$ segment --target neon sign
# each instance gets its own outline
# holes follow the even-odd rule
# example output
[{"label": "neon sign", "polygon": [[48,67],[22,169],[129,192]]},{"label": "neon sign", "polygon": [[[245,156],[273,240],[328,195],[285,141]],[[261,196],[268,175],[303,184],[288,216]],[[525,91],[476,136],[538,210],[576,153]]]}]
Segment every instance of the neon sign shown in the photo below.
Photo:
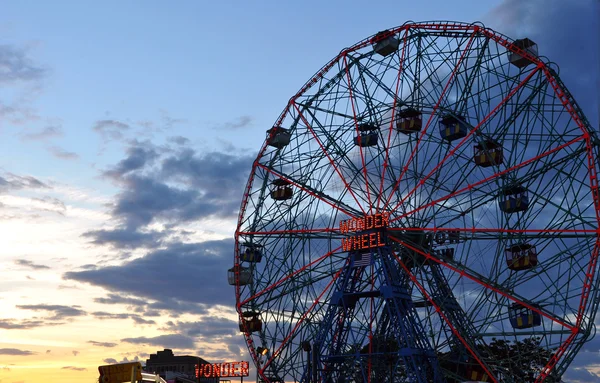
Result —
[{"label": "neon sign", "polygon": [[384,233],[382,233],[389,223],[389,214],[385,213],[376,214],[358,218],[353,218],[346,220],[340,221],[339,231],[343,234],[357,232],[357,234],[347,238],[342,238],[342,250],[347,251],[366,250],[386,246]]},{"label": "neon sign", "polygon": [[195,368],[196,378],[227,377],[245,377],[249,376],[249,361],[240,361],[238,362],[230,362],[210,364],[206,364],[196,365]]}]

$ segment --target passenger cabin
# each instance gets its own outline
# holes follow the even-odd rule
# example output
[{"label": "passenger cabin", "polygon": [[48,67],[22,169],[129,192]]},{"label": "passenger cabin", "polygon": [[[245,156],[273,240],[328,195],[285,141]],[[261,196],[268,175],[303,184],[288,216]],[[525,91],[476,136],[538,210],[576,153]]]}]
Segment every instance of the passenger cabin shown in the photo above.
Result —
[{"label": "passenger cabin", "polygon": [[537,255],[535,246],[525,243],[519,243],[511,246],[505,249],[505,253],[507,265],[509,269],[517,271],[529,269],[535,267],[538,263]]},{"label": "passenger cabin", "polygon": [[[538,55],[538,50],[537,45],[531,40],[527,38],[522,39],[518,39],[514,41],[513,46],[519,49],[525,53],[535,57],[539,56]],[[522,54],[509,51],[509,62],[519,68],[523,68],[532,63],[533,62]]]},{"label": "passenger cabin", "polygon": [[513,213],[527,210],[529,203],[528,193],[527,189],[519,185],[508,187],[502,190],[499,203],[500,205],[500,209],[506,213]]},{"label": "passenger cabin", "polygon": [[523,329],[530,328],[541,325],[541,316],[538,312],[524,306],[518,303],[513,303],[509,309],[509,319],[512,327],[516,329]]},{"label": "passenger cabin", "polygon": [[400,110],[398,114],[398,118],[396,124],[397,131],[404,134],[410,134],[415,133],[420,131],[422,127],[422,113],[414,108],[405,108],[407,109]]},{"label": "passenger cabin", "polygon": [[477,166],[485,167],[489,167],[495,165],[500,165],[503,161],[503,150],[502,146],[498,143],[492,140],[485,140],[474,146],[474,161]]},{"label": "passenger cabin", "polygon": [[358,124],[358,128],[359,134],[356,136],[354,141],[356,145],[361,147],[376,146],[378,142],[378,131],[379,129],[376,124],[368,122],[369,123],[362,123]]},{"label": "passenger cabin", "polygon": [[250,269],[239,265],[237,265],[228,270],[228,277],[227,275],[229,285],[238,285],[238,286],[250,284],[252,280],[252,274]]},{"label": "passenger cabin", "polygon": [[290,182],[283,179],[275,179],[272,183],[271,198],[278,201],[286,200],[292,198],[293,194]]},{"label": "passenger cabin", "polygon": [[467,365],[466,371],[466,375],[465,377],[467,381],[480,382],[490,382],[491,380],[490,376],[486,373],[484,369],[475,361],[471,360]]},{"label": "passenger cabin", "polygon": [[261,261],[262,257],[262,253],[260,249],[262,246],[254,244],[247,243],[244,244],[245,250],[241,252],[240,257],[240,261],[244,262],[257,263]]},{"label": "passenger cabin", "polygon": [[462,138],[466,137],[469,131],[468,126],[464,120],[463,116],[446,115],[439,121],[440,127],[440,132],[442,139],[449,141],[453,141]]},{"label": "passenger cabin", "polygon": [[286,129],[281,127],[275,126],[267,131],[267,145],[280,149],[284,147],[289,144],[291,137],[291,133]]},{"label": "passenger cabin", "polygon": [[259,316],[260,314],[254,311],[246,311],[242,313],[242,317],[239,323],[239,328],[242,333],[247,331],[251,333],[263,330],[262,329],[262,322]]},{"label": "passenger cabin", "polygon": [[385,57],[385,56],[389,55],[398,50],[399,44],[399,40],[396,38],[394,33],[388,30],[385,30],[378,33],[370,40],[373,45],[373,50],[377,53]]}]

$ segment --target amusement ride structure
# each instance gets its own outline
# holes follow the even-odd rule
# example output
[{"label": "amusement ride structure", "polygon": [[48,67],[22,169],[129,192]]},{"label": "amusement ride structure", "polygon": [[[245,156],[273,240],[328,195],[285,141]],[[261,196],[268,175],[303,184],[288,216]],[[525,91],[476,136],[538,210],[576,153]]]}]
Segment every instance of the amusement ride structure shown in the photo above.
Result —
[{"label": "amusement ride structure", "polygon": [[[538,55],[537,45],[528,38],[513,40],[477,23],[435,22],[410,23],[380,32],[340,52],[293,95],[271,129],[253,165],[243,198],[237,227],[234,264],[227,276],[235,291],[241,327],[261,380],[268,382],[293,381],[319,383],[518,381],[558,382],[580,348],[595,334],[594,319],[599,304],[597,270],[600,212],[598,181],[599,138],[560,79],[555,65]],[[509,352],[509,345],[526,345],[518,352]]]}]

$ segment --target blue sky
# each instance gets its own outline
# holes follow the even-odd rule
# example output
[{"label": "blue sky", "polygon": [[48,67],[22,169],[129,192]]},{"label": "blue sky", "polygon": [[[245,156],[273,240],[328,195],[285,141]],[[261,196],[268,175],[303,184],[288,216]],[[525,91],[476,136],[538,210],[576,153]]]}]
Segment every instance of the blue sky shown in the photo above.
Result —
[{"label": "blue sky", "polygon": [[[409,21],[439,20],[478,21],[515,39],[527,35],[538,42],[540,53],[561,66],[561,77],[581,105],[593,126],[599,126],[599,4],[591,0],[503,0],[483,1],[463,0],[422,2],[380,1],[375,5],[357,1],[252,2],[158,1],[35,1],[3,2],[0,17],[0,206],[0,309],[0,350],[6,350],[0,359],[0,383],[35,382],[32,368],[42,369],[52,382],[91,381],[103,360],[145,359],[149,353],[166,346],[178,353],[198,353],[207,359],[248,358],[241,338],[235,330],[234,294],[225,281],[225,271],[232,259],[232,238],[243,185],[267,130],[292,96],[316,71],[343,49],[383,29]],[[600,366],[599,349],[589,348],[576,366]],[[573,370],[573,379],[586,376],[585,370]],[[205,283],[217,274],[221,281]],[[192,271],[203,278],[191,279]]]}]

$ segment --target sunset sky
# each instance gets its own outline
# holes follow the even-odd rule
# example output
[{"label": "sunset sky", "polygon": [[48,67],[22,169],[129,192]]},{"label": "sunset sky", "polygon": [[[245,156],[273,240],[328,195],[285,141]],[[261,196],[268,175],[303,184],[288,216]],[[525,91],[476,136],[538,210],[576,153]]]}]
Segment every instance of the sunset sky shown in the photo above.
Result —
[{"label": "sunset sky", "polygon": [[[211,362],[249,359],[244,341],[237,328],[234,290],[226,282],[226,272],[233,262],[233,233],[245,182],[266,133],[290,98],[312,75],[341,50],[383,29],[409,21],[440,20],[477,21],[512,38],[528,37],[537,42],[540,54],[559,65],[561,77],[595,127],[599,126],[600,83],[599,34],[600,1],[594,0],[553,0],[317,1],[65,1],[0,1],[0,383],[92,383],[98,378],[97,365],[124,361],[143,360],[158,350],[171,347],[177,355],[198,355]],[[569,381],[600,382],[600,336],[584,346],[565,378]]]}]

